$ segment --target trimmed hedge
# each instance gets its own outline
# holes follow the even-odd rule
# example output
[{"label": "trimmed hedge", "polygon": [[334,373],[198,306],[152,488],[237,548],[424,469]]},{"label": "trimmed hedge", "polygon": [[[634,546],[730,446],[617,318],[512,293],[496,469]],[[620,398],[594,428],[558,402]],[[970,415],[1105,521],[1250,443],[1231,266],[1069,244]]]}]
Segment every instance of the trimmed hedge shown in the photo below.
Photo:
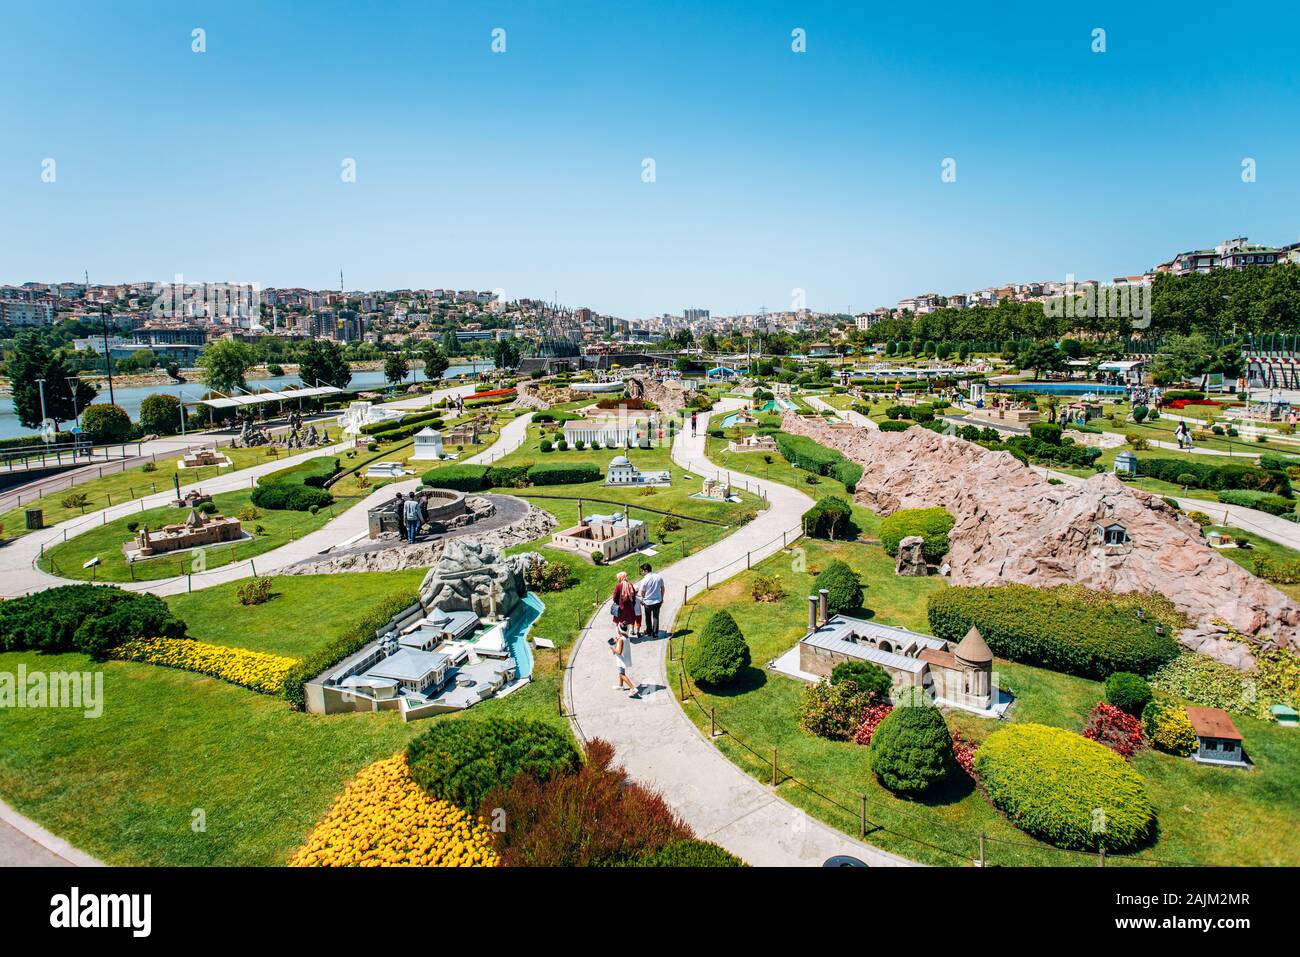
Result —
[{"label": "trimmed hedge", "polygon": [[1175,484],[1189,484],[1178,480],[1191,474],[1195,479],[1194,486],[1215,491],[1230,490],[1253,490],[1289,498],[1293,493],[1290,481],[1285,471],[1267,469],[1235,464],[1218,466],[1184,458],[1137,458],[1137,472],[1139,476],[1147,476]]},{"label": "trimmed hedge", "polygon": [[325,483],[339,471],[339,458],[331,456],[322,456],[309,459],[297,465],[276,471],[262,477],[258,482],[258,486],[281,485],[301,485],[316,488],[323,488]]},{"label": "trimmed hedge", "polygon": [[404,415],[397,419],[390,419],[361,426],[360,430],[361,434],[377,436],[385,433],[416,425],[438,429],[442,428],[445,411],[423,411]]},{"label": "trimmed hedge", "polygon": [[880,722],[871,738],[870,753],[871,770],[886,788],[897,793],[919,793],[943,782],[955,767],[951,735],[940,710],[932,705],[915,704],[896,707]]},{"label": "trimmed hedge", "polygon": [[686,657],[686,668],[692,679],[703,685],[718,686],[730,683],[751,664],[751,653],[742,633],[732,616],[727,611],[720,611],[713,614],[705,626],[698,642],[691,647]]},{"label": "trimmed hedge", "polygon": [[407,757],[413,779],[434,798],[447,801],[471,813],[477,811],[484,797],[496,787],[508,785],[518,774],[527,773],[543,783],[554,774],[576,771],[580,762],[579,753],[567,729],[539,721],[509,718],[465,719],[437,723],[407,745]]},{"label": "trimmed hedge", "polygon": [[602,475],[600,467],[593,463],[574,463],[552,462],[532,465],[527,471],[528,481],[533,485],[541,486],[585,483],[601,479]]},{"label": "trimmed hedge", "polygon": [[[928,617],[933,635],[957,643],[976,626],[996,656],[1099,680],[1118,670],[1147,675],[1178,656],[1180,646],[1174,636],[1182,621],[1165,598],[1135,594],[1115,595],[1073,585],[1042,589],[1018,584],[996,587],[950,587],[929,596]],[[1157,635],[1156,627],[1163,624],[1166,635]],[[1139,607],[1146,617],[1137,616]]]},{"label": "trimmed hedge", "polygon": [[253,491],[250,497],[251,502],[260,508],[280,510],[310,511],[313,507],[320,508],[333,503],[333,496],[326,489],[284,482],[286,483],[259,484]]},{"label": "trimmed hedge", "polygon": [[487,485],[491,487],[498,487],[521,488],[528,485],[528,465],[515,465],[513,466],[489,466],[486,477]]},{"label": "trimmed hedge", "polygon": [[378,605],[365,617],[351,626],[346,631],[312,654],[298,662],[286,675],[283,696],[296,710],[305,710],[305,683],[359,650],[377,637],[377,631],[412,604],[409,596],[395,596]]},{"label": "trimmed hedge", "polygon": [[906,421],[891,419],[887,419],[879,423],[879,429],[883,432],[900,432],[905,431],[912,426],[913,423]]},{"label": "trimmed hedge", "polygon": [[459,464],[437,467],[424,473],[421,480],[424,485],[436,488],[445,488],[465,492],[479,491],[489,486],[489,468],[483,465],[469,464]]},{"label": "trimmed hedge", "polygon": [[1143,779],[1124,759],[1104,746],[1072,732],[1037,724],[1009,725],[991,734],[975,753],[974,766],[983,789],[995,807],[1024,832],[1059,847],[1083,850],[1123,851],[1138,847],[1152,835],[1156,811],[1147,795]]},{"label": "trimmed hedge", "polygon": [[1283,497],[1269,492],[1239,489],[1224,489],[1217,493],[1219,500],[1225,503],[1253,508],[1278,516],[1287,516],[1297,514],[1297,500]]},{"label": "trimmed hedge", "polygon": [[861,465],[848,459],[836,450],[825,447],[809,437],[777,431],[771,434],[782,456],[792,465],[818,475],[832,477],[843,483],[848,491],[853,491],[863,472]]},{"label": "trimmed hedge", "polygon": [[0,651],[36,650],[46,653],[81,652],[100,660],[106,659],[114,648],[128,640],[145,637],[183,638],[187,634],[184,622],[174,617],[165,603],[156,596],[131,592],[116,587],[80,584],[58,587],[0,603]]},{"label": "trimmed hedge", "polygon": [[901,540],[906,537],[916,535],[924,538],[923,553],[928,562],[937,563],[949,549],[948,535],[955,523],[953,516],[940,506],[929,508],[905,509],[894,512],[882,520],[880,526],[881,543],[888,555],[896,557]]}]

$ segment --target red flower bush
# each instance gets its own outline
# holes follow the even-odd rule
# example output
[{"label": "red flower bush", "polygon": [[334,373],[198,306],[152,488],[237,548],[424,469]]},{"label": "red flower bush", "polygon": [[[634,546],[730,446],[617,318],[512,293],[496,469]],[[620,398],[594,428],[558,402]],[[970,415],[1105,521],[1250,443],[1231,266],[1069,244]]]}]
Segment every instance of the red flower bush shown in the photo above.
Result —
[{"label": "red flower bush", "polygon": [[953,730],[952,735],[954,757],[959,766],[972,778],[976,777],[973,765],[975,754],[979,746],[977,742],[968,741],[959,731]]},{"label": "red flower bush", "polygon": [[885,703],[883,704],[874,704],[868,707],[856,732],[854,740],[858,745],[869,745],[876,729],[880,723],[893,709],[892,705]]},{"label": "red flower bush", "polygon": [[1091,711],[1082,735],[1103,745],[1127,759],[1143,746],[1142,728],[1139,719],[1107,703],[1099,702]]},{"label": "red flower bush", "polygon": [[496,834],[496,850],[504,866],[575,867],[626,864],[654,853],[670,843],[695,838],[691,829],[676,816],[659,794],[629,780],[622,767],[612,767],[614,748],[607,742],[596,738],[586,745],[586,761],[576,772],[553,775],[543,783],[528,773],[519,774],[507,785],[497,787],[486,796],[478,812],[487,822],[502,820],[505,829]]}]

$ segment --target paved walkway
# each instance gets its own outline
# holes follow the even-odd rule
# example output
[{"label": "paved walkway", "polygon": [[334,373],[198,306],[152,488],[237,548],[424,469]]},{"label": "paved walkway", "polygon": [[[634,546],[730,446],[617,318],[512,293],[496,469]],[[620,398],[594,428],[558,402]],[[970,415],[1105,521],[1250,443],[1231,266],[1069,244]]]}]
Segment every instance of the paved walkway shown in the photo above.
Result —
[{"label": "paved walkway", "polygon": [[[590,620],[570,655],[564,688],[575,730],[582,739],[603,738],[615,746],[617,757],[633,778],[656,789],[700,837],[719,843],[751,864],[761,866],[820,866],[828,857],[846,853],[875,866],[907,865],[911,862],[852,839],[804,813],[732,763],[689,721],[668,685],[666,669],[666,638],[640,641],[634,645],[632,674],[642,687],[643,699],[633,701],[614,689],[615,671],[607,643],[614,630],[607,606],[602,606]],[[803,493],[779,483],[759,481],[771,507],[721,541],[660,570],[667,588],[660,622],[664,635],[671,633],[688,589],[693,596],[708,584],[715,584],[782,549],[782,533],[791,542],[798,538],[800,516],[813,502]],[[701,415],[697,435],[679,434],[672,450],[675,462],[698,472],[705,461],[706,415]],[[634,556],[619,563],[635,577],[639,560]],[[709,465],[702,474],[719,474]]]},{"label": "paved walkway", "polygon": [[[1230,525],[1251,532],[1276,543],[1300,550],[1300,524],[1251,508],[1189,497],[1174,493],[1169,496],[1179,502],[1186,511],[1199,510],[1210,516],[1218,524]],[[1035,471],[1047,477],[1055,478],[1072,485],[1082,485],[1086,479],[1066,473],[1054,471],[1041,466],[1031,466]]]},{"label": "paved walkway", "polygon": [[[150,496],[100,510],[52,526],[48,529],[18,538],[0,550],[0,597],[10,598],[71,583],[35,567],[43,545],[51,547],[101,524],[173,502],[175,490],[167,490]],[[351,528],[349,535],[365,530],[365,509],[361,508],[359,522],[355,507],[321,529],[253,560],[260,574],[300,560],[347,539],[341,533]],[[268,461],[259,465],[181,486],[182,494],[196,489],[215,494],[251,486],[262,476],[323,455],[340,455],[353,448],[350,441]],[[253,571],[246,562],[240,562],[194,576],[193,587],[202,588],[251,575]],[[161,594],[172,594],[185,590],[188,584],[184,577],[140,583],[123,583],[124,588]],[[467,394],[469,386],[456,386],[434,395]]]},{"label": "paved walkway", "polygon": [[4,802],[0,800],[0,867],[86,867],[103,866],[98,860],[78,850],[16,811]]},{"label": "paved walkway", "polygon": [[840,410],[834,407],[817,396],[804,396],[804,400],[814,409],[820,411],[830,411],[840,418],[856,426],[869,430],[879,431],[879,425],[868,417],[851,409]]}]

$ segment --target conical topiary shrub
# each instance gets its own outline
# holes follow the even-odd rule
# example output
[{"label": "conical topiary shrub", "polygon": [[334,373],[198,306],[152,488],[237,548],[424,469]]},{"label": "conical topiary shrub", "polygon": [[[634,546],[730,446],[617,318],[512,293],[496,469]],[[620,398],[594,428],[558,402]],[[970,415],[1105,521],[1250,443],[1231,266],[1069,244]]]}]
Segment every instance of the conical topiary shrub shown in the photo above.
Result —
[{"label": "conical topiary shrub", "polygon": [[919,793],[946,780],[954,766],[951,735],[940,710],[935,706],[923,703],[910,703],[901,698],[900,704],[881,721],[871,740],[870,762],[872,770],[884,786],[894,792]]},{"label": "conical topiary shrub", "polygon": [[863,599],[863,586],[859,575],[844,561],[834,560],[816,578],[814,588],[816,593],[825,588],[828,592],[828,609],[831,614],[854,611],[862,607]]},{"label": "conical topiary shrub", "polygon": [[686,669],[691,678],[700,684],[711,685],[724,685],[734,680],[751,662],[750,650],[737,624],[727,611],[718,611],[711,617],[702,632],[699,640],[689,651],[686,657]]}]

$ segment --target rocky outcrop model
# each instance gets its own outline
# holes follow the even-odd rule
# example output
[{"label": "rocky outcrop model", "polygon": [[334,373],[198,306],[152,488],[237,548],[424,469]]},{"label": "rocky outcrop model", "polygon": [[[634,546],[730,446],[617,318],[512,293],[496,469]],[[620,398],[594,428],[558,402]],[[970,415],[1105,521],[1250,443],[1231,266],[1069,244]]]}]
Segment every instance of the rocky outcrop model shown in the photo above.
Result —
[{"label": "rocky outcrop model", "polygon": [[419,588],[420,601],[427,608],[439,607],[447,611],[468,610],[485,618],[494,611],[500,616],[508,616],[527,593],[525,575],[528,559],[526,555],[502,556],[496,548],[471,538],[460,538],[448,541],[439,559],[426,575]]},{"label": "rocky outcrop model", "polygon": [[1284,594],[1204,544],[1198,526],[1156,496],[1128,487],[1111,474],[1098,474],[1080,485],[1053,485],[1010,455],[919,427],[895,433],[832,430],[819,418],[785,413],[783,429],[811,437],[865,467],[855,498],[882,515],[901,509],[942,505],[955,517],[947,559],[953,584],[972,585],[1027,584],[1045,587],[1074,583],[1101,590],[1164,594],[1193,624],[1178,637],[1189,647],[1239,668],[1254,666],[1246,644],[1224,638],[1228,628],[1247,637],[1296,648],[1300,633],[1300,609]]}]

